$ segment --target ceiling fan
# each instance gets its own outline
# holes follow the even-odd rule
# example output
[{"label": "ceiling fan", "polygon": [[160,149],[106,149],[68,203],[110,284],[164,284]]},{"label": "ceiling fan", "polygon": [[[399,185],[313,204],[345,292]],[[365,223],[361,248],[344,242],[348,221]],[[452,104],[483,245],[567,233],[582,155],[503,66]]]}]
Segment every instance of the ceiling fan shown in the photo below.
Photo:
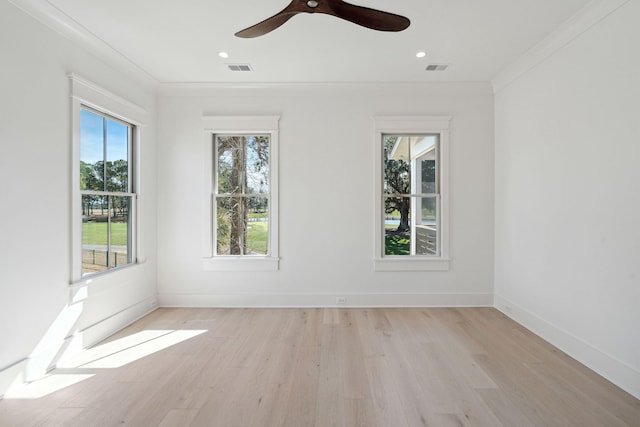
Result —
[{"label": "ceiling fan", "polygon": [[294,16],[300,13],[322,13],[334,16],[374,30],[395,32],[405,30],[410,24],[410,20],[406,17],[387,12],[351,4],[341,0],[293,0],[283,10],[259,23],[238,32],[234,35],[243,38],[253,38],[269,33],[282,25]]}]

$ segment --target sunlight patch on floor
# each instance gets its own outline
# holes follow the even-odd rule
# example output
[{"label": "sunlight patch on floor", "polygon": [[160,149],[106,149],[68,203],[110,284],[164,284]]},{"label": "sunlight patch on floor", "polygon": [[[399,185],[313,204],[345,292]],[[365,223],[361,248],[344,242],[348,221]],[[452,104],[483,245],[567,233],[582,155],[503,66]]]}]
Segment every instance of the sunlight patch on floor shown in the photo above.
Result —
[{"label": "sunlight patch on floor", "polygon": [[79,367],[92,369],[99,368],[117,368],[125,365],[162,350],[206,332],[206,330],[177,330],[175,331],[170,331],[153,339],[144,341],[131,347],[113,353],[109,353],[102,357],[98,358],[91,362],[82,365]]},{"label": "sunlight patch on floor", "polygon": [[61,374],[53,373],[36,381],[29,383],[10,391],[4,395],[4,399],[38,399],[78,383],[94,376],[96,374]]},{"label": "sunlight patch on floor", "polygon": [[109,369],[118,368],[207,332],[207,330],[146,330],[90,348],[84,351],[76,357],[65,362],[57,364],[56,369],[42,378],[15,388],[4,395],[4,399],[37,399],[78,383],[99,373],[98,369]]},{"label": "sunlight patch on floor", "polygon": [[85,351],[77,357],[59,365],[64,368],[77,368],[96,369],[117,368],[125,365],[184,341],[206,332],[206,330],[145,330],[92,348]]}]

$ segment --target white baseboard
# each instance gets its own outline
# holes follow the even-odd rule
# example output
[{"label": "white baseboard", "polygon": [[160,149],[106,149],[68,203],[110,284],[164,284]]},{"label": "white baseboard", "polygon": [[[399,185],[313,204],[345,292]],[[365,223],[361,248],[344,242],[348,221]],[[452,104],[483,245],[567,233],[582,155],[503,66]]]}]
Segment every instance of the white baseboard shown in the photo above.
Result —
[{"label": "white baseboard", "polygon": [[94,345],[110,336],[151,312],[155,309],[156,300],[155,296],[141,301],[103,320],[59,341],[38,350],[19,362],[0,369],[0,397],[10,390],[42,377],[59,363],[78,355],[81,351]]},{"label": "white baseboard", "polygon": [[506,315],[592,370],[640,400],[640,371],[616,359],[577,337],[548,322],[499,295],[495,295],[494,306]]},{"label": "white baseboard", "polygon": [[[178,294],[160,293],[158,297],[160,306],[167,307],[290,307],[448,307],[464,307],[493,306],[493,293],[439,293],[417,294],[351,294],[347,293],[317,294]],[[344,298],[345,303],[338,303],[338,298]]]},{"label": "white baseboard", "polygon": [[83,341],[86,347],[90,347],[102,341],[122,329],[126,327],[155,310],[156,300],[155,296],[145,299],[93,325],[86,328],[80,332],[83,336]]}]

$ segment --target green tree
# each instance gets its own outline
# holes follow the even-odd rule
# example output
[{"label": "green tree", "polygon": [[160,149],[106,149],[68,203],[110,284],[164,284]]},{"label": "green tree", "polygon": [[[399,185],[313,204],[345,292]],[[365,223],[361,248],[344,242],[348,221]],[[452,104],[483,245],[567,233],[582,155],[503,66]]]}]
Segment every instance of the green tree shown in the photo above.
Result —
[{"label": "green tree", "polygon": [[[218,242],[217,247],[218,253],[228,242],[230,255],[243,255],[247,253],[247,242],[248,220],[250,201],[245,195],[259,193],[262,186],[268,182],[268,156],[268,138],[263,136],[251,136],[240,135],[236,136],[217,136],[218,178],[218,194],[227,194],[228,196],[218,198],[217,230]],[[225,238],[228,232],[229,238]]]},{"label": "green tree", "polygon": [[107,185],[107,191],[122,192],[128,192],[128,176],[129,172],[128,167],[128,161],[123,159],[119,159],[112,162],[110,161],[106,162]]},{"label": "green tree", "polygon": [[[383,190],[385,194],[410,194],[411,185],[410,178],[410,165],[408,161],[390,159],[390,153],[399,137],[397,136],[384,136],[384,143],[383,157],[384,167],[384,181]],[[400,222],[396,231],[406,231],[410,229],[409,217],[410,211],[410,197],[385,197],[384,204],[385,213],[388,214],[398,211],[400,214]]]},{"label": "green tree", "polygon": [[[104,191],[104,163],[99,161],[92,165],[92,164],[82,161],[80,163],[80,189],[83,190]],[[83,215],[91,215],[96,204],[100,204],[101,208],[104,209],[104,205],[103,198],[98,196],[87,195],[83,197],[82,205]]]},{"label": "green tree", "polygon": [[[106,181],[107,191],[129,193],[129,183],[128,179],[129,173],[128,161],[123,159],[118,159],[118,160],[106,162]],[[112,198],[112,207],[114,217],[125,215],[128,209],[128,205],[127,198],[121,197]]]}]

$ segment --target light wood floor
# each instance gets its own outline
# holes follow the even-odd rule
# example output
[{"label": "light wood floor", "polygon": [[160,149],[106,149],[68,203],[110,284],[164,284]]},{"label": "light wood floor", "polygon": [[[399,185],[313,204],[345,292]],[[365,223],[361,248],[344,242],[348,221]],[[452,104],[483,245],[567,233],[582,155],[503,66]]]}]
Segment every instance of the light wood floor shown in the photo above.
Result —
[{"label": "light wood floor", "polygon": [[[75,365],[54,372],[61,378],[75,378],[74,374],[94,376],[37,399],[9,398],[0,401],[0,426],[218,426],[387,426],[391,427],[414,426],[640,426],[640,402],[491,308],[465,309],[159,309],[85,354]],[[131,354],[140,359],[130,362]]]}]

